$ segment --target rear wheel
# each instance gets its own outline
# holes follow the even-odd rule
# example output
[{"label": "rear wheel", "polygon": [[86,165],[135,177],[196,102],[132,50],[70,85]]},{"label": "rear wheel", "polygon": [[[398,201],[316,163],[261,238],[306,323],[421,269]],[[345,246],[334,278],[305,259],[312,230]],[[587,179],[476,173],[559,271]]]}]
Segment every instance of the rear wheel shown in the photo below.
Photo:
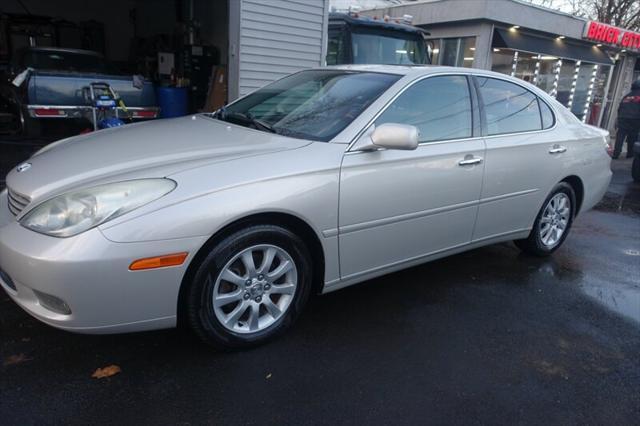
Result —
[{"label": "rear wheel", "polygon": [[526,239],[515,241],[515,244],[524,252],[537,256],[547,256],[551,254],[561,246],[567,236],[573,221],[575,214],[575,193],[570,185],[564,182],[560,182],[552,191],[545,201],[535,220],[534,225],[529,235]]},{"label": "rear wheel", "polygon": [[258,225],[236,232],[219,243],[200,264],[189,287],[186,300],[189,324],[202,340],[215,347],[225,349],[245,348],[264,343],[283,333],[298,317],[309,296],[312,276],[310,256],[302,240],[292,232],[282,227],[270,225]]}]

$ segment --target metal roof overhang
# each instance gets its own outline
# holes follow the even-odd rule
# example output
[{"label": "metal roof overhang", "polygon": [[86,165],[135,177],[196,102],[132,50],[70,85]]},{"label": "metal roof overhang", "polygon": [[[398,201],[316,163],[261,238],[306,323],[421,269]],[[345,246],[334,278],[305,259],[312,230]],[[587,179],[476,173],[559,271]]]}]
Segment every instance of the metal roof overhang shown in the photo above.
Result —
[{"label": "metal roof overhang", "polygon": [[572,43],[570,41],[553,39],[524,34],[520,31],[512,31],[500,28],[496,28],[494,34],[493,43],[493,47],[501,48],[506,48],[534,53],[540,53],[548,55],[600,64],[613,65],[614,61],[602,50],[594,46],[581,45]]}]

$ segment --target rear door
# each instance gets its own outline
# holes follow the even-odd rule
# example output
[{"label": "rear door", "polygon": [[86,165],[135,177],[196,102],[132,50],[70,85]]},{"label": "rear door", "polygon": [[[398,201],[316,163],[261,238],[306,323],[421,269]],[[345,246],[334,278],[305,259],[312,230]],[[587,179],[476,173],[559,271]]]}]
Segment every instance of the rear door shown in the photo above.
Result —
[{"label": "rear door", "polygon": [[474,124],[480,120],[475,114],[473,93],[466,75],[442,75],[427,77],[409,86],[379,115],[373,124],[396,123],[415,125],[420,131],[420,145],[415,151],[384,150],[369,152],[349,152],[345,154],[341,171],[339,221],[340,260],[342,277],[346,278],[415,260],[427,255],[469,243],[475,222],[483,175],[484,144],[481,137],[475,137]]},{"label": "rear door", "polygon": [[475,80],[484,116],[486,149],[484,182],[473,240],[477,241],[528,230],[532,225],[543,201],[559,178],[558,174],[563,170],[562,163],[567,161],[566,151],[567,145],[553,129],[555,123],[553,114],[548,106],[532,92],[522,85],[502,79],[477,76]]}]

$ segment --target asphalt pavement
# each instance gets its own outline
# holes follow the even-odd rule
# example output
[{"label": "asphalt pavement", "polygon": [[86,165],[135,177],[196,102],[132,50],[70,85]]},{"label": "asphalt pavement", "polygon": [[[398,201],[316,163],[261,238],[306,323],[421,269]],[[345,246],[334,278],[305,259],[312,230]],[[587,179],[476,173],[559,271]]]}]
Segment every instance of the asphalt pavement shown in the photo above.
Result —
[{"label": "asphalt pavement", "polygon": [[[640,413],[640,185],[631,182],[629,160],[614,161],[615,176],[608,193],[597,208],[579,216],[564,246],[549,260],[524,256],[511,243],[489,246],[393,274],[314,299],[295,326],[279,341],[250,351],[220,354],[202,345],[188,332],[176,330],[109,336],[78,335],[56,330],[32,319],[2,293],[0,297],[0,424],[105,424],[122,423],[191,424],[589,424],[637,424]],[[91,378],[96,369],[112,365],[122,369],[118,374],[102,379]]]}]

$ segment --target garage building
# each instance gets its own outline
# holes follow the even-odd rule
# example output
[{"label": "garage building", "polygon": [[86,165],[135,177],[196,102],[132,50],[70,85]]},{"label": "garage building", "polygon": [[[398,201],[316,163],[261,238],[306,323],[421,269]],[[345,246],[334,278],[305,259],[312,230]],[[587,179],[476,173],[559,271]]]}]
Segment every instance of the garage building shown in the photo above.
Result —
[{"label": "garage building", "polygon": [[215,88],[224,99],[230,101],[269,82],[301,69],[320,65],[324,62],[327,30],[329,0],[113,0],[106,2],[89,2],[82,0],[5,0],[0,7],[0,71],[7,68],[16,51],[25,46],[51,46],[93,50],[100,52],[121,72],[139,73],[161,85],[183,85],[188,87],[190,96],[190,113],[204,108],[211,89],[212,77],[217,76],[219,81],[228,83]]}]

